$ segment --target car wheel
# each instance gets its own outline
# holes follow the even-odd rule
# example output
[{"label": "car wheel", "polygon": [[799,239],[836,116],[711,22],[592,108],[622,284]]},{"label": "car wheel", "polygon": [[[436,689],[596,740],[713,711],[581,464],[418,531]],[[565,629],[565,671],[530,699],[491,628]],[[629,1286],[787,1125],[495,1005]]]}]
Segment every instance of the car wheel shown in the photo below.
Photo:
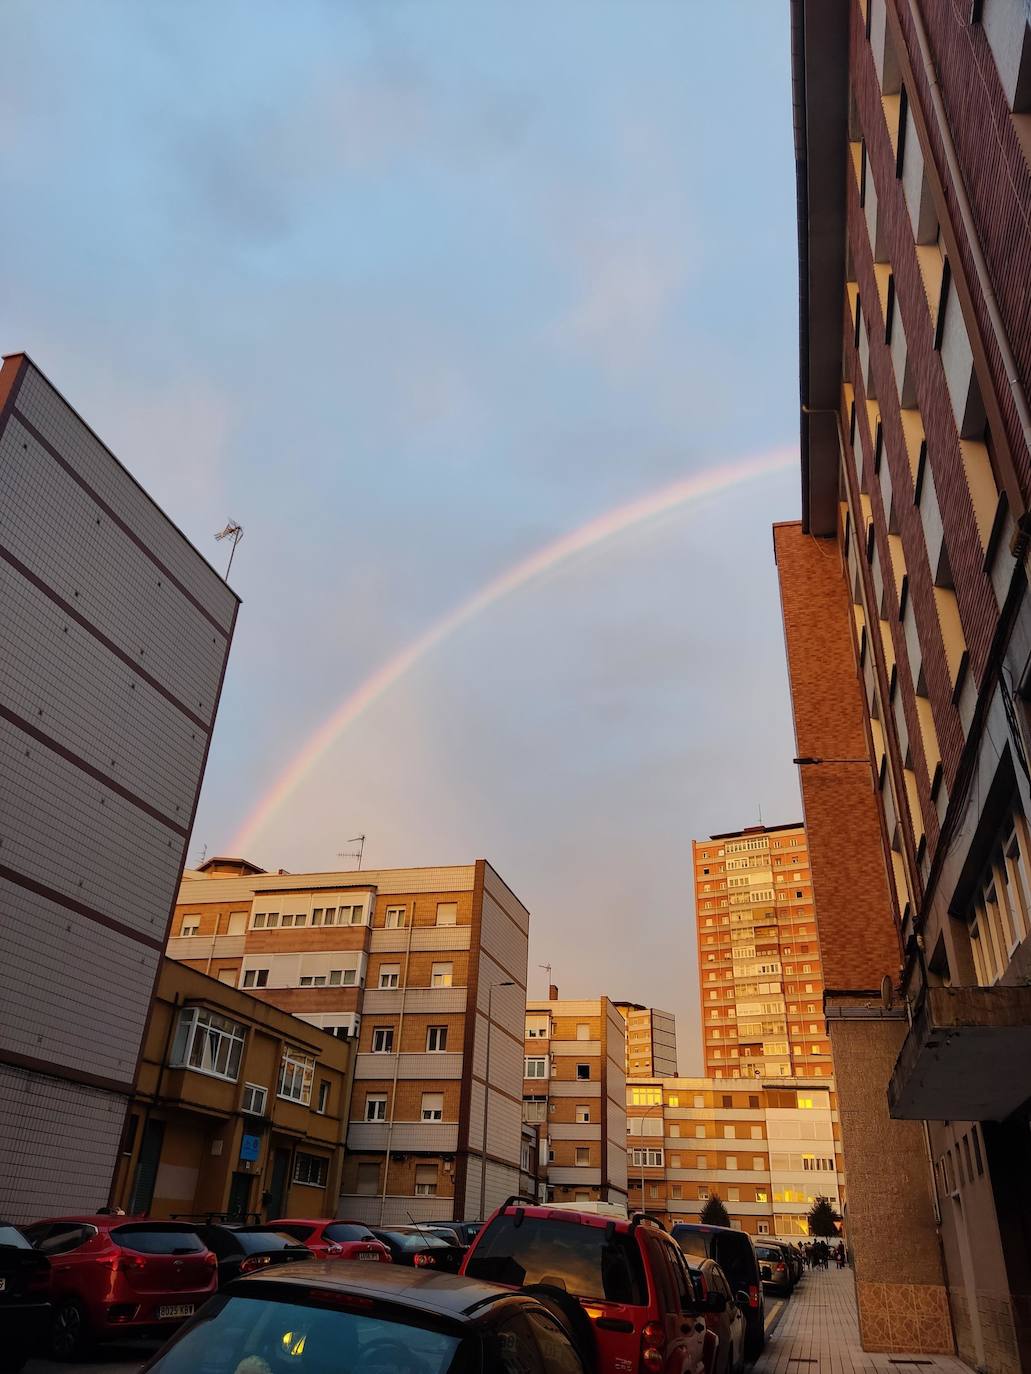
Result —
[{"label": "car wheel", "polygon": [[85,1311],[76,1299],[67,1299],[58,1305],[53,1315],[50,1336],[50,1350],[56,1360],[73,1360],[83,1357],[93,1343]]},{"label": "car wheel", "polygon": [[765,1347],[766,1341],[765,1330],[757,1325],[748,1327],[745,1340],[745,1360],[750,1363],[758,1359]]},{"label": "car wheel", "polygon": [[564,1289],[545,1283],[526,1285],[522,1291],[534,1297],[556,1317],[569,1336],[587,1371],[591,1374],[597,1369],[598,1355],[597,1344],[592,1323],[578,1300]]}]

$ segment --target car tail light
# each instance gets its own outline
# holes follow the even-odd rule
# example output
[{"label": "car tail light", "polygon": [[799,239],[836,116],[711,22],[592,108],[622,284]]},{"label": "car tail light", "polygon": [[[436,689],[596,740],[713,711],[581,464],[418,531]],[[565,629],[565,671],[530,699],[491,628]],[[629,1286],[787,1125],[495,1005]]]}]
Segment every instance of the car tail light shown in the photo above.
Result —
[{"label": "car tail light", "polygon": [[760,1288],[755,1285],[750,1285],[748,1289],[748,1300],[750,1308],[758,1308],[760,1300]]},{"label": "car tail light", "polygon": [[121,1272],[126,1273],[139,1272],[145,1270],[147,1266],[146,1259],[142,1256],[124,1252],[119,1253],[114,1266]]},{"label": "car tail light", "polygon": [[414,1257],[414,1265],[418,1267],[426,1267],[435,1266],[436,1262],[435,1258],[431,1255],[427,1253],[417,1253]]},{"label": "car tail light", "polygon": [[242,1261],[240,1268],[240,1273],[246,1273],[251,1272],[268,1265],[272,1262],[272,1257],[267,1254],[251,1255]]},{"label": "car tail light", "polygon": [[213,1252],[207,1251],[202,1262],[212,1269],[217,1269],[218,1262],[217,1257]]},{"label": "car tail light", "polygon": [[645,1371],[662,1371],[665,1366],[665,1331],[663,1325],[657,1322],[648,1322],[642,1330],[642,1339],[641,1369]]}]

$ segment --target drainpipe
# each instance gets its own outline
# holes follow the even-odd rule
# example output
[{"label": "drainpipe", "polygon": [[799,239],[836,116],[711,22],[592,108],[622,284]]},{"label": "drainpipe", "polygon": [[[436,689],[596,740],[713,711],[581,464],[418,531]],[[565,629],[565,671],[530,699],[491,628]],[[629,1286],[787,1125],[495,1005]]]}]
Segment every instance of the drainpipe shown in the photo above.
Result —
[{"label": "drainpipe", "polygon": [[383,1181],[380,1203],[379,1225],[383,1226],[384,1220],[392,1137],[396,1108],[396,1092],[399,1074],[399,1067],[406,999],[408,987],[408,975],[413,932],[414,928],[415,903],[413,899],[405,952],[404,965],[402,972],[401,993],[397,1038],[397,1050],[394,1056],[394,1062],[390,1106],[384,1162]]}]

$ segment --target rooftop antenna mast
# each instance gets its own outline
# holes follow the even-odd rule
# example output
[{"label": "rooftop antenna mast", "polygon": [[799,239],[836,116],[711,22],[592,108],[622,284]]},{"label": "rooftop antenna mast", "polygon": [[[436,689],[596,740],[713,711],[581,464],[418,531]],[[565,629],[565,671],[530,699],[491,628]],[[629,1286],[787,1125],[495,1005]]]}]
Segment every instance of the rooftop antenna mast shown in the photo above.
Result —
[{"label": "rooftop antenna mast", "polygon": [[358,844],[359,848],[355,851],[344,852],[338,853],[337,857],[351,858],[357,860],[357,870],[360,871],[361,867],[366,836],[363,834],[356,837],[351,837],[348,842]]},{"label": "rooftop antenna mast", "polygon": [[546,971],[548,978],[548,983],[549,997],[550,995],[550,989],[552,985],[552,965],[549,963],[542,963],[538,967]]},{"label": "rooftop antenna mast", "polygon": [[230,519],[224,529],[215,535],[216,542],[229,538],[233,541],[225,576],[228,580],[234,555],[238,544],[244,533],[243,527],[234,520]]}]

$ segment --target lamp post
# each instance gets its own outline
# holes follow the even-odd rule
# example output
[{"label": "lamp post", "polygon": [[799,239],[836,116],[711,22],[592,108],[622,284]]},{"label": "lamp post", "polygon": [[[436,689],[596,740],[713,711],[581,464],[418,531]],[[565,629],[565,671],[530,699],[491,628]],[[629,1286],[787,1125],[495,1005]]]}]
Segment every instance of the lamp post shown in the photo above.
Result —
[{"label": "lamp post", "polygon": [[800,756],[792,759],[794,764],[800,766],[818,766],[832,764],[862,764],[869,765],[871,761],[869,758],[827,758],[811,756]]},{"label": "lamp post", "polygon": [[479,1220],[485,1220],[486,1171],[487,1134],[490,1081],[492,1006],[493,991],[498,987],[509,987],[515,985],[513,980],[492,982],[488,988],[487,1031],[482,1138],[481,1157],[481,1174]]}]

